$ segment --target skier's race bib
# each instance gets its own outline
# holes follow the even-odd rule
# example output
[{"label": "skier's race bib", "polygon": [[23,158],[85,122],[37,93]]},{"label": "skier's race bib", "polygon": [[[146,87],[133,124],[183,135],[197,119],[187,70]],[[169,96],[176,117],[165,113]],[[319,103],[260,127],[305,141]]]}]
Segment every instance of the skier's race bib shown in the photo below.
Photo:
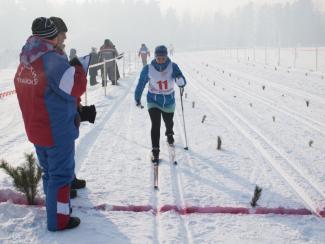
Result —
[{"label": "skier's race bib", "polygon": [[152,64],[149,65],[149,74],[148,72],[149,80],[149,86],[148,88],[151,93],[156,94],[160,94],[167,95],[173,93],[174,89],[174,81],[172,78],[172,74],[173,70],[172,66],[172,62],[170,62],[170,63],[164,71],[160,72],[156,70]]}]

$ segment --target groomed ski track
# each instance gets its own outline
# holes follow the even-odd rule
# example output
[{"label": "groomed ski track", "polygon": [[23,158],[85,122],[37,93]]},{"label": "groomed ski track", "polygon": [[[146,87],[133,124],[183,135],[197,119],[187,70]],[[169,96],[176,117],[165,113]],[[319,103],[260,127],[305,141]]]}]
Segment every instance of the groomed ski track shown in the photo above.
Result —
[{"label": "groomed ski track", "polygon": [[[184,105],[189,151],[184,150],[185,143],[179,93],[176,89],[177,106],[174,119],[177,167],[170,162],[164,134],[164,126],[162,120],[161,139],[161,162],[159,168],[159,191],[153,190],[153,172],[150,160],[150,120],[147,110],[136,107],[133,98],[139,70],[135,70],[119,82],[120,86],[109,86],[106,98],[100,85],[88,88],[88,104],[96,104],[97,116],[95,125],[85,123],[81,124],[80,137],[76,144],[76,176],[87,180],[87,188],[78,192],[78,198],[72,201],[74,208],[73,214],[81,218],[83,224],[74,231],[51,234],[44,229],[46,225],[44,208],[31,208],[5,203],[0,203],[0,211],[7,211],[12,220],[7,216],[0,217],[0,241],[8,242],[18,240],[25,243],[41,243],[55,241],[60,244],[70,240],[80,243],[245,243],[321,243],[325,239],[324,210],[325,204],[324,133],[325,123],[323,99],[320,94],[323,90],[323,84],[318,90],[311,86],[303,92],[299,92],[300,82],[294,83],[294,79],[310,79],[317,84],[322,82],[298,73],[289,74],[286,70],[276,72],[270,68],[267,73],[262,65],[253,66],[229,59],[225,60],[216,58],[212,54],[203,52],[180,54],[173,58],[179,65],[188,81],[185,91]],[[21,164],[22,154],[33,150],[32,146],[26,142],[15,95],[0,99],[3,104],[12,107],[12,111],[1,124],[1,157]],[[302,211],[306,216],[296,215],[256,214],[249,204],[256,184],[264,189],[258,206],[271,210],[281,208]],[[227,208],[244,209],[242,214],[204,214],[209,208],[213,212],[212,207]],[[11,189],[10,181],[0,171],[1,189]],[[10,223],[15,226],[15,237],[6,236],[10,229]],[[222,136],[222,151],[216,150],[218,136]],[[306,108],[305,99],[310,99],[311,110]],[[29,225],[20,220],[30,217]],[[27,228],[30,234],[18,234]],[[146,89],[141,100],[145,105]],[[314,141],[313,147],[308,146],[309,139]],[[203,115],[207,116],[206,122],[201,123]],[[2,105],[0,112],[7,113]],[[283,102],[278,101],[285,94]],[[262,91],[262,84],[267,88]],[[282,233],[277,236],[271,233]]]}]

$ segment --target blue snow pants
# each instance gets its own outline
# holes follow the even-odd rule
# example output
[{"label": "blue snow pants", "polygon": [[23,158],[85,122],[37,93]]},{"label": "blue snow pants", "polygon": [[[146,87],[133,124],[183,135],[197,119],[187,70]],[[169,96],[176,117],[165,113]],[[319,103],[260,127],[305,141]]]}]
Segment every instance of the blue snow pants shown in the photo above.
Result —
[{"label": "blue snow pants", "polygon": [[42,176],[44,192],[46,196],[47,226],[49,231],[57,231],[65,228],[69,221],[70,217],[70,184],[74,177],[75,159],[74,161],[75,151],[75,140],[71,140],[52,147],[45,147],[34,145],[35,146],[38,159],[43,172]]}]

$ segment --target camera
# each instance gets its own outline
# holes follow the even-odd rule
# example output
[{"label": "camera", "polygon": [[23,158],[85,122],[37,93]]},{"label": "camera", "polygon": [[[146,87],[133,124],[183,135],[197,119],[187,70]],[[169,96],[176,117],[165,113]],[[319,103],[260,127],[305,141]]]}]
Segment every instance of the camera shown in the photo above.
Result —
[{"label": "camera", "polygon": [[93,123],[95,122],[96,114],[96,110],[95,105],[86,106],[82,106],[82,105],[78,107],[78,112],[80,116],[81,122],[86,121],[91,122],[89,123]]}]

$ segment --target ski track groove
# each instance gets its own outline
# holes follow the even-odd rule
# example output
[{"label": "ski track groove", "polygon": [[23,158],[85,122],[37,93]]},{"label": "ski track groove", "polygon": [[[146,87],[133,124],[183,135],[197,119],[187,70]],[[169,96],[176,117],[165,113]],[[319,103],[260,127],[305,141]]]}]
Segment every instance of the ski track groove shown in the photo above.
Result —
[{"label": "ski track groove", "polygon": [[[129,86],[125,91],[122,96],[119,96],[119,98],[113,102],[110,109],[102,115],[102,117],[99,123],[95,124],[93,128],[88,131],[79,141],[76,147],[76,156],[75,161],[79,163],[77,164],[76,165],[76,173],[83,165],[84,161],[87,157],[87,155],[91,152],[93,147],[94,147],[95,143],[92,144],[90,148],[88,145],[89,141],[91,141],[95,142],[105,127],[105,125],[111,118],[114,113],[120,106],[127,96],[129,92],[133,85],[129,85]],[[133,75],[132,77],[129,79],[133,79]]]},{"label": "ski track groove", "polygon": [[[181,209],[182,207],[186,207],[186,201],[185,203],[184,193],[183,189],[184,189],[180,173],[179,172],[179,164],[174,166],[174,162],[171,162],[170,158],[169,158],[168,162],[170,169],[170,177],[175,199],[175,203],[178,208]],[[186,237],[185,243],[193,243],[193,241],[192,237],[190,233],[188,222],[186,219],[186,216],[182,217],[183,216],[179,216],[179,217],[183,231],[181,232],[185,233],[185,239]],[[168,150],[166,143],[164,143],[164,147],[167,152]],[[177,153],[175,159],[177,162]],[[168,151],[168,155],[169,157],[169,152]],[[178,117],[177,120],[178,122]]]},{"label": "ski track groove", "polygon": [[[324,199],[325,197],[325,193],[318,189],[321,189],[321,187],[317,185],[318,184],[314,182],[307,177],[298,166],[296,166],[285,154],[287,153],[283,152],[280,148],[278,148],[272,143],[264,136],[263,136],[261,132],[259,132],[260,137],[261,137],[266,141],[268,141],[268,144],[274,148],[289,164],[304,178],[323,196]],[[247,120],[242,117],[241,119],[246,121],[245,122],[252,128],[254,126],[250,124]],[[209,93],[214,95],[214,97],[217,97],[217,94],[213,93],[210,90]],[[234,113],[238,114],[237,116],[241,113],[234,111]],[[227,104],[223,102],[218,98],[218,100],[222,102],[222,104]],[[228,106],[228,111],[230,110],[230,106]],[[325,135],[325,134],[323,131],[319,131],[322,133]],[[259,129],[255,128],[255,132],[256,131]],[[274,107],[273,107],[273,108],[277,109]],[[288,115],[290,115],[289,112]]]},{"label": "ski track groove", "polygon": [[[249,147],[246,143],[242,143],[241,147],[247,154],[251,160],[252,165],[253,164],[252,168],[252,172],[250,177],[250,181],[252,182],[256,182],[259,178],[267,179],[266,183],[270,184],[271,185],[275,188],[274,184],[277,183],[272,176],[269,170],[270,169],[272,169],[274,173],[276,173],[272,167],[264,160],[256,156],[255,151],[252,150],[252,147]],[[211,104],[206,104],[206,101],[199,97],[194,100],[198,101],[202,101],[202,105],[204,102],[208,110],[211,118],[211,114],[216,120],[219,119],[220,121],[220,116],[217,116],[213,109],[209,109],[213,107],[212,106]],[[226,118],[222,119],[227,123],[223,123],[225,127],[229,132],[233,131],[233,127],[228,123],[229,120]],[[242,138],[237,140],[243,140],[241,139],[247,140],[246,136],[240,135],[236,135],[241,137]],[[263,198],[265,202],[269,202],[267,200],[268,196],[267,196]],[[276,180],[280,180],[282,178],[280,178]],[[193,161],[190,158],[191,162]],[[266,184],[263,186],[267,186]],[[262,172],[262,174],[259,173]],[[262,167],[261,165],[262,162]]]},{"label": "ski track groove", "polygon": [[[217,80],[221,81],[225,86],[223,87],[230,87],[234,90],[236,90],[245,95],[248,97],[258,100],[271,108],[289,116],[299,122],[304,124],[308,127],[313,129],[322,134],[325,135],[325,124],[322,123],[314,119],[312,119],[300,114],[293,110],[285,106],[277,104],[271,100],[267,98],[247,91],[241,88],[237,85],[231,79],[227,79],[223,76],[222,78],[218,76]],[[213,71],[212,70],[208,70],[208,72],[212,73]],[[229,82],[230,82],[235,85],[230,85]],[[224,75],[225,74],[220,74],[220,75]]]},{"label": "ski track groove", "polygon": [[[221,112],[227,117],[232,124],[246,137],[247,137],[256,148],[267,160],[273,167],[286,181],[291,187],[298,195],[302,199],[306,206],[310,209],[318,216],[318,208],[324,206],[316,206],[312,199],[306,194],[305,190],[295,183],[294,179],[290,175],[285,172],[282,167],[277,165],[277,161],[280,160],[279,156],[291,166],[296,172],[301,177],[319,194],[324,198],[324,194],[320,191],[318,187],[311,182],[295,167],[293,165],[276,147],[245,119],[240,115],[236,112],[232,111],[230,106],[227,105],[218,98],[219,106],[212,101],[210,96],[214,94],[208,91],[204,91],[205,89],[201,88],[195,90],[201,90],[202,95]],[[255,139],[237,122],[235,122],[233,118],[231,118],[235,116],[241,122],[247,126],[249,131],[258,136],[259,140]],[[274,151],[279,155],[275,161],[268,151],[270,148]],[[222,107],[222,106],[233,113],[234,115],[230,116]],[[198,86],[191,84],[191,86],[198,88]],[[267,151],[264,147],[269,147]],[[321,202],[325,202],[323,198]],[[261,140],[264,145],[261,145]]]},{"label": "ski track groove", "polygon": [[[210,66],[216,68],[226,71],[225,72],[225,73],[229,72],[248,81],[249,80],[264,84],[269,84],[270,87],[276,88],[282,91],[286,91],[287,92],[295,95],[304,99],[309,98],[313,98],[310,100],[314,100],[319,102],[320,103],[325,104],[325,99],[324,99],[318,95],[314,94],[311,92],[304,92],[300,91],[296,88],[279,84],[279,83],[263,78],[257,78],[252,74],[248,73],[245,73],[241,70],[236,70],[232,68],[230,68],[224,65],[222,66],[219,64],[217,64],[217,67],[213,65]],[[255,73],[260,72],[258,69]]]}]

